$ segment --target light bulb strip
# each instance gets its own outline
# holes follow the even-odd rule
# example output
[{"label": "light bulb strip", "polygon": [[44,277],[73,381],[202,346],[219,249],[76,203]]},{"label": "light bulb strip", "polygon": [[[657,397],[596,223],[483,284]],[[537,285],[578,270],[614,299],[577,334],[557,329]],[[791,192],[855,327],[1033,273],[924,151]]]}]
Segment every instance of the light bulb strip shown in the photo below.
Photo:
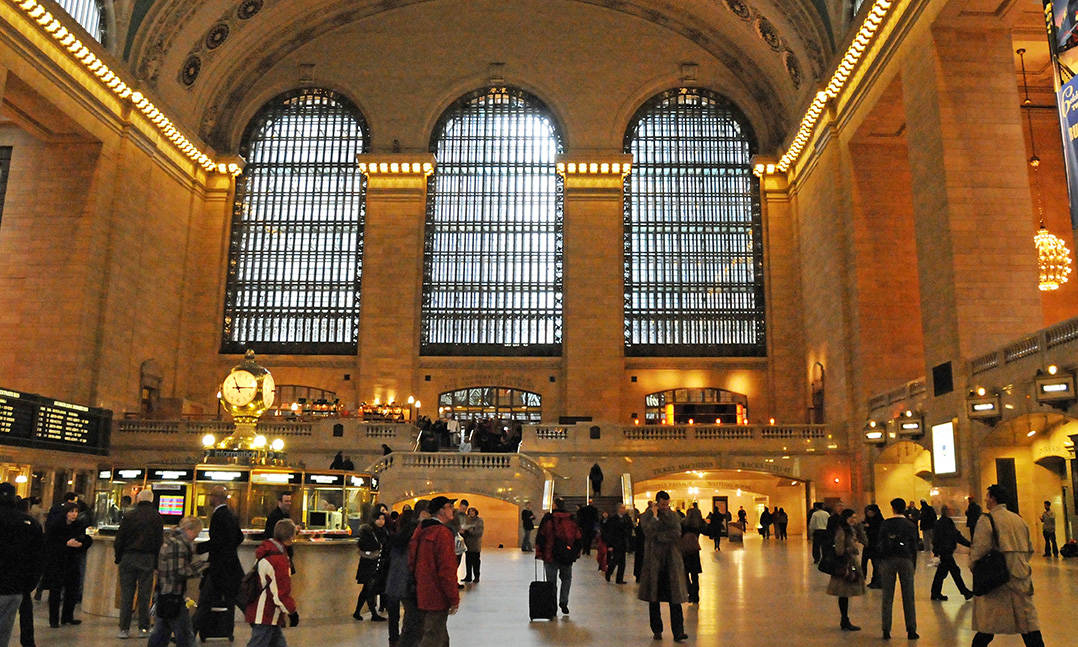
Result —
[{"label": "light bulb strip", "polygon": [[236,176],[242,173],[242,167],[235,161],[215,161],[182,133],[171,120],[164,115],[157,106],[141,92],[135,89],[96,55],[70,30],[63,24],[67,17],[54,15],[36,0],[7,0],[19,9],[45,33],[64,49],[105,87],[122,100],[130,101],[177,150],[207,171]]},{"label": "light bulb strip", "polygon": [[565,177],[568,175],[586,175],[590,176],[607,175],[612,175],[619,176],[623,178],[627,176],[631,173],[632,166],[631,162],[566,162],[560,161],[556,163],[556,171],[560,176]]},{"label": "light bulb strip", "polygon": [[433,162],[383,161],[372,160],[359,162],[358,167],[361,173],[367,176],[378,175],[388,176],[417,175],[430,176],[435,168]]},{"label": "light bulb strip", "polygon": [[752,171],[759,176],[776,171],[787,172],[798,159],[809,141],[828,101],[838,98],[847,86],[848,81],[874,40],[875,36],[891,8],[900,0],[875,0],[874,4],[824,89],[817,92],[801,121],[796,134],[776,165],[757,164]]}]

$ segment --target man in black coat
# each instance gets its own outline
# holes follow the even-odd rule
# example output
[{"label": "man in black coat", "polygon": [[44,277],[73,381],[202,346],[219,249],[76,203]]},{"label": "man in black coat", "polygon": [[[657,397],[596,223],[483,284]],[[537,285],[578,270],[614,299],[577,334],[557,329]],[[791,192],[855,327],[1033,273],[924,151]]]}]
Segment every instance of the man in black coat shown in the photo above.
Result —
[{"label": "man in black coat", "polygon": [[224,486],[215,486],[209,493],[209,505],[213,508],[209,529],[209,541],[201,544],[195,549],[198,554],[208,553],[209,566],[202,580],[197,610],[192,619],[192,624],[196,632],[201,629],[213,606],[219,606],[231,609],[239,592],[240,584],[244,574],[237,550],[244,538],[237,519],[228,506],[228,495]]},{"label": "man in black coat", "polygon": [[941,516],[935,524],[933,544],[934,554],[939,557],[939,564],[933,579],[931,590],[931,600],[947,601],[947,596],[942,595],[942,586],[947,574],[951,575],[961,594],[968,600],[973,597],[973,592],[967,588],[962,578],[961,571],[954,558],[954,552],[959,544],[969,547],[970,543],[957,529],[950,516],[951,511],[945,504],[941,509]]},{"label": "man in black coat", "polygon": [[607,582],[617,568],[616,583],[625,584],[624,575],[626,564],[626,553],[633,536],[633,523],[628,514],[627,506],[623,504],[618,507],[617,515],[609,517],[604,523],[601,529],[603,540],[611,548],[611,556],[608,560],[605,575]]},{"label": "man in black coat", "polygon": [[926,500],[922,499],[921,501],[919,525],[922,534],[925,551],[934,553],[933,546],[933,540],[935,527],[937,520],[937,515],[935,510]]},{"label": "man in black coat", "polygon": [[590,500],[577,510],[577,522],[581,530],[583,537],[583,543],[582,554],[586,554],[590,555],[592,542],[594,538],[599,515],[598,511]]},{"label": "man in black coat", "polygon": [[157,565],[157,560],[163,541],[163,519],[154,506],[154,496],[152,490],[148,488],[138,492],[136,506],[122,520],[114,541],[115,561],[119,566],[119,580],[121,592],[119,626],[120,638],[128,638],[132,617],[132,608],[137,586],[138,600],[139,632],[144,637],[148,636],[151,624],[150,601],[152,597],[154,573]]},{"label": "man in black coat", "polygon": [[27,514],[18,510],[15,487],[9,483],[2,483],[0,487],[0,546],[4,546],[0,553],[0,645],[7,645],[13,630],[15,615],[27,595],[35,588],[42,572],[43,536],[41,527]]},{"label": "man in black coat", "polygon": [[973,497],[967,497],[968,502],[968,506],[965,513],[966,521],[966,526],[969,531],[969,537],[972,538],[975,527],[982,514],[982,507],[975,501]]},{"label": "man in black coat", "polygon": [[919,535],[917,525],[906,516],[906,507],[904,499],[896,498],[891,501],[892,516],[885,519],[881,525],[877,551],[882,585],[881,614],[883,639],[890,639],[890,634],[895,583],[897,579],[901,588],[903,611],[908,638],[912,640],[917,639],[914,581]]}]

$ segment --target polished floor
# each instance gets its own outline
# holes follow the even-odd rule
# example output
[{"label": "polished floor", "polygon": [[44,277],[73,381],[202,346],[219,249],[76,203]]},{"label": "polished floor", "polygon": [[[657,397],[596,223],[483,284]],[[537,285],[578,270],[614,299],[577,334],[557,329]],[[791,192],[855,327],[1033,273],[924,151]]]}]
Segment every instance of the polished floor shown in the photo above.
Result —
[{"label": "polished floor", "polygon": [[[721,552],[704,552],[701,605],[686,605],[686,629],[690,636],[688,644],[754,646],[822,646],[881,645],[878,590],[851,601],[851,616],[864,630],[857,633],[840,632],[835,599],[825,594],[826,577],[813,568],[808,544],[798,538],[786,544],[750,537],[744,546],[724,544]],[[460,612],[448,622],[453,644],[524,647],[555,645],[589,645],[606,646],[674,644],[668,628],[662,644],[652,641],[645,604],[636,600],[634,586],[607,584],[597,572],[594,560],[584,556],[575,567],[569,614],[552,622],[527,620],[527,587],[534,574],[531,556],[512,550],[489,549],[484,552],[482,582],[464,591]],[[1038,555],[1034,561],[1035,597],[1047,646],[1078,644],[1078,624],[1073,617],[1078,600],[1078,560],[1044,559]],[[930,572],[922,559],[917,572],[919,646],[970,645],[972,602],[965,602],[948,579],[943,592],[951,596],[948,602],[929,601]],[[302,622],[299,628],[286,630],[287,641],[294,647],[335,647],[388,644],[385,623],[355,622],[349,617],[336,621]],[[38,605],[38,647],[65,647],[75,645],[136,645],[139,640],[115,640],[115,620],[82,615],[83,626],[50,629],[44,619],[45,607]],[[907,644],[898,599],[891,644]],[[353,596],[357,588],[345,576],[340,585],[341,595]],[[999,636],[992,645],[1021,645],[1017,636]],[[243,646],[249,637],[249,628],[239,624],[235,642]],[[958,556],[968,580],[965,554]]]}]

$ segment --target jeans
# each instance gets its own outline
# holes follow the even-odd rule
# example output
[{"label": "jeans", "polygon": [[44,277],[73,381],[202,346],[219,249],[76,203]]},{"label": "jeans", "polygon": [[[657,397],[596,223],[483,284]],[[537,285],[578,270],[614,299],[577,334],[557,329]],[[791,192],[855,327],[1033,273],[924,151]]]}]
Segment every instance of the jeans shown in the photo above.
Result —
[{"label": "jeans", "polygon": [[121,591],[119,625],[119,630],[130,630],[132,618],[132,609],[137,587],[138,595],[138,629],[149,629],[151,625],[151,620],[149,611],[153,584],[156,556],[149,553],[125,552],[119,565],[119,582]]},{"label": "jeans", "polygon": [[1050,531],[1044,530],[1042,532],[1045,542],[1044,556],[1049,556],[1049,547],[1051,547],[1051,554],[1058,557],[1059,553],[1055,532],[1054,530]]},{"label": "jeans", "polygon": [[625,546],[613,546],[610,557],[608,560],[607,567],[605,575],[608,582],[616,568],[616,582],[624,582],[624,577],[626,565],[626,550]]},{"label": "jeans", "polygon": [[427,610],[423,612],[423,635],[420,643],[420,647],[449,647],[450,642],[447,628],[448,610],[436,611]]},{"label": "jeans", "polygon": [[[671,628],[674,636],[677,637],[684,634],[684,627],[682,607],[680,603],[668,603],[670,615]],[[662,621],[659,602],[649,602],[649,617],[650,627],[653,633],[657,635],[663,632],[663,623]]]},{"label": "jeans", "polygon": [[555,562],[544,562],[545,576],[547,582],[555,582],[555,574],[560,578],[561,582],[560,588],[559,603],[562,607],[567,607],[572,579],[572,564],[562,564]]},{"label": "jeans", "polygon": [[476,581],[478,583],[480,576],[481,553],[479,551],[466,551],[465,555],[466,569],[466,575],[464,579],[465,582]]},{"label": "jeans", "polygon": [[13,630],[16,614],[22,602],[23,598],[22,594],[6,594],[0,596],[0,647],[7,647]]},{"label": "jeans", "polygon": [[934,529],[922,529],[922,539],[924,546],[924,550],[931,554],[932,552],[934,533]]},{"label": "jeans", "polygon": [[889,557],[880,559],[878,563],[881,575],[882,591],[881,616],[882,631],[890,633],[892,621],[892,611],[896,581],[897,577],[901,590],[902,603],[906,630],[910,633],[916,633],[916,618],[914,582],[915,562],[911,559],[903,557]]},{"label": "jeans", "polygon": [[32,595],[28,592],[23,595],[22,603],[19,608],[20,632],[20,644],[24,647],[34,647],[35,643],[35,636],[33,620],[34,615]]},{"label": "jeans", "polygon": [[256,624],[251,626],[251,637],[246,647],[288,647],[284,637],[283,628],[275,625],[266,625]]},{"label": "jeans", "polygon": [[192,647],[195,642],[195,636],[192,627],[191,620],[187,607],[183,607],[178,615],[172,619],[155,618],[155,623],[149,638],[147,647],[168,647],[171,636],[175,636],[176,647]]},{"label": "jeans", "polygon": [[418,647],[422,638],[424,622],[424,613],[417,608],[417,602],[413,599],[405,599],[400,601],[403,607],[403,618],[398,647]]},{"label": "jeans", "polygon": [[931,595],[933,598],[941,596],[942,590],[942,586],[948,574],[951,575],[960,593],[964,596],[971,593],[964,583],[960,568],[955,561],[953,554],[939,555],[939,564],[933,579],[931,590]]},{"label": "jeans", "polygon": [[532,536],[533,530],[529,530],[525,529],[523,532],[521,544],[521,550],[526,552],[530,552],[533,550],[532,541]]}]

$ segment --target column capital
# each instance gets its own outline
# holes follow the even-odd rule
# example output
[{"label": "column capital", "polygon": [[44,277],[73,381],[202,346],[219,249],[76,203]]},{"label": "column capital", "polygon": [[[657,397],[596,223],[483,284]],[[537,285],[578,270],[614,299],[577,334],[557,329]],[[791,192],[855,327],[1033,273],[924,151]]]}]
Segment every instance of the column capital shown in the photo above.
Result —
[{"label": "column capital", "polygon": [[603,153],[581,152],[561,155],[557,156],[556,165],[557,173],[564,178],[566,191],[623,191],[624,178],[631,172],[633,160],[632,154],[620,153]]},{"label": "column capital", "polygon": [[433,153],[373,153],[357,155],[359,170],[368,178],[368,190],[424,191],[426,187],[426,180],[434,171],[436,161]]}]

